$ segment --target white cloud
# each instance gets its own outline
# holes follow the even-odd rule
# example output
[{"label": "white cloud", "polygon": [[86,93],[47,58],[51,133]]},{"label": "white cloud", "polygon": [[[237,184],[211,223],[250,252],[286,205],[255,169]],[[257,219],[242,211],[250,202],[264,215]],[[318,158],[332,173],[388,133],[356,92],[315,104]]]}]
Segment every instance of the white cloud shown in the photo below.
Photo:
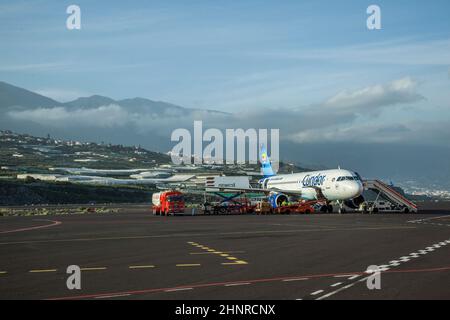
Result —
[{"label": "white cloud", "polygon": [[[408,140],[410,135],[418,130],[426,130],[425,126],[393,123],[384,123],[378,116],[385,112],[389,114],[394,108],[425,99],[417,91],[417,83],[408,76],[385,84],[379,84],[351,91],[342,91],[321,103],[294,109],[258,109],[246,110],[233,114],[224,114],[199,110],[171,108],[158,111],[144,107],[132,110],[115,104],[93,108],[85,108],[75,109],[67,107],[44,108],[25,110],[15,110],[7,113],[13,120],[25,120],[52,127],[101,128],[116,128],[124,131],[125,136],[133,133],[142,135],[153,134],[169,137],[172,130],[176,128],[192,128],[193,120],[204,120],[204,126],[222,129],[231,128],[280,128],[281,138],[300,143],[348,141],[373,142],[398,142]],[[415,134],[414,138],[420,140],[420,135]]]},{"label": "white cloud", "polygon": [[49,62],[45,63],[40,63],[18,64],[6,64],[2,66],[0,64],[0,71],[7,72],[26,72],[30,71],[37,72],[47,71],[58,70],[64,69],[72,65],[70,64],[72,63],[62,62]]},{"label": "white cloud", "polygon": [[332,110],[344,110],[367,113],[371,113],[387,106],[397,105],[398,104],[415,102],[424,99],[421,95],[417,93],[417,83],[409,77],[406,77],[381,86],[381,84],[367,87],[353,91],[342,91],[332,97],[323,103],[323,107]]},{"label": "white cloud", "polygon": [[416,120],[402,123],[391,123],[387,124],[374,122],[369,124],[361,123],[351,123],[338,126],[333,126],[321,128],[315,128],[304,130],[291,134],[286,138],[290,141],[298,143],[331,143],[340,142],[369,144],[370,143],[378,143],[389,144],[396,143],[406,145],[424,145],[428,146],[435,145],[448,147],[448,142],[450,138],[450,128],[446,121],[422,121]]},{"label": "white cloud", "polygon": [[107,106],[102,106],[98,108],[90,109],[83,109],[69,110],[65,107],[41,108],[28,110],[12,111],[8,112],[8,114],[13,120],[31,121],[43,125],[57,127],[99,127],[104,128],[119,127],[123,127],[129,122],[130,116],[128,112],[118,105],[111,105]]},{"label": "white cloud", "polygon": [[411,133],[411,129],[404,125],[378,125],[374,124],[366,125],[347,125],[343,126],[335,126],[316,129],[309,129],[293,134],[287,138],[291,141],[301,143],[312,143],[335,142],[354,142],[377,143],[391,143],[404,141],[407,136]]},{"label": "white cloud", "polygon": [[192,126],[194,120],[204,120],[209,125],[219,126],[223,123],[225,123],[224,118],[229,118],[230,116],[226,114],[216,113],[200,110],[192,110],[186,109],[185,114],[183,110],[173,109],[167,109],[159,113],[153,110],[133,112],[117,104],[113,104],[92,108],[76,108],[64,107],[42,108],[22,110],[13,110],[6,113],[12,120],[29,121],[50,127],[65,128],[116,128],[124,131],[124,135],[128,135],[129,131],[144,134],[151,133],[166,134],[176,127],[188,127]]}]

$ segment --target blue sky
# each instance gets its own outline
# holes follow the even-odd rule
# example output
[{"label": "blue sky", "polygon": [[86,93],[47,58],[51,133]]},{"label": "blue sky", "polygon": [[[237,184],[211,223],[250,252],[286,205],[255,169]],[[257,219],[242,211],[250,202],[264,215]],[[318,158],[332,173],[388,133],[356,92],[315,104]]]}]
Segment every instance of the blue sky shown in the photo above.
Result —
[{"label": "blue sky", "polygon": [[[191,1],[131,1],[114,3],[106,1],[16,1],[8,3],[3,1],[0,6],[1,32],[0,71],[3,80],[47,94],[61,100],[69,100],[80,95],[100,94],[118,98],[141,96],[157,100],[163,100],[189,107],[235,110],[260,107],[292,107],[321,101],[341,91],[390,81],[407,76],[427,80],[422,89],[435,91],[437,99],[449,99],[440,93],[442,80],[448,80],[450,22],[448,18],[450,3],[446,1]],[[82,31],[70,31],[65,28],[66,6],[77,3],[82,9]],[[366,27],[366,8],[374,2],[382,8],[382,31],[369,31]]]},{"label": "blue sky", "polygon": [[[448,166],[422,160],[415,161],[415,152],[425,146],[441,151],[450,157],[450,22],[450,2],[446,0],[424,1],[286,1],[80,1],[38,1],[0,1],[0,80],[35,91],[63,102],[82,96],[98,94],[117,99],[139,97],[170,102],[185,107],[226,111],[233,114],[232,119],[213,118],[204,120],[219,127],[225,125],[236,127],[280,128],[282,141],[296,144],[290,151],[309,146],[315,150],[333,150],[333,156],[326,152],[284,153],[292,158],[332,166],[338,164],[365,165],[366,172],[377,174],[390,168],[393,174],[401,171],[406,158],[383,162],[379,171],[374,171],[372,150],[381,147],[396,150],[405,147],[405,157],[411,160],[410,172],[416,173],[419,166],[449,170]],[[148,128],[162,133],[161,123],[191,126],[194,119],[153,119],[151,115],[136,115],[118,106],[107,107],[74,114],[69,110],[42,110],[10,114],[11,120],[28,121],[41,125],[47,133],[56,122],[65,130],[55,133],[70,135],[63,123],[75,126],[69,138],[87,131],[78,129],[88,124],[92,113],[102,118],[104,127],[122,126],[128,134],[135,129],[135,136],[128,141],[145,141],[149,135]],[[66,30],[66,7],[74,3],[81,7],[82,30]],[[381,6],[382,30],[369,31],[366,26],[367,8],[371,3]],[[350,143],[362,145],[360,154],[345,152]],[[442,176],[441,171],[436,171],[435,176]]]}]

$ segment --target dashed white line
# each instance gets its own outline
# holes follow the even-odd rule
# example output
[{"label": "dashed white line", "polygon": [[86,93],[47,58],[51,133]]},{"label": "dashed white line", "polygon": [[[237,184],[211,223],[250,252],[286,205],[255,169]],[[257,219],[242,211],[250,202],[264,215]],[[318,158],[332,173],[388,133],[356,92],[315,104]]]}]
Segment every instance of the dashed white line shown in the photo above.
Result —
[{"label": "dashed white line", "polygon": [[385,265],[379,265],[378,268],[381,269],[389,269],[389,265],[383,264]]},{"label": "dashed white line", "polygon": [[153,265],[132,265],[134,266],[129,266],[129,269],[142,269],[155,268],[155,266]]},{"label": "dashed white line", "polygon": [[310,294],[314,296],[319,294],[325,291],[323,290],[320,290],[316,291]]},{"label": "dashed white line", "polygon": [[300,281],[308,280],[308,278],[290,278],[292,279],[287,279],[281,280],[284,282]]},{"label": "dashed white line", "polygon": [[41,269],[37,270],[30,270],[29,273],[42,273],[57,272],[57,269]]},{"label": "dashed white line", "polygon": [[248,283],[238,283],[226,284],[225,287],[237,286],[246,285],[250,285],[250,283],[246,282]]},{"label": "dashed white line", "polygon": [[96,271],[105,270],[108,268],[104,267],[89,267],[87,268],[81,268],[80,271]]},{"label": "dashed white line", "polygon": [[410,257],[401,257],[399,260],[402,262],[406,262],[410,261]]},{"label": "dashed white line", "polygon": [[164,292],[173,292],[180,291],[193,290],[193,288],[191,287],[187,287],[189,288],[178,288],[165,290]]},{"label": "dashed white line", "polygon": [[201,266],[201,264],[176,264],[176,267],[196,267]]},{"label": "dashed white line", "polygon": [[331,287],[335,287],[341,285],[342,283],[343,282],[338,282],[333,284],[332,283]]},{"label": "dashed white line", "polygon": [[[416,258],[420,255],[424,255],[444,246],[445,245],[450,243],[450,240],[446,240],[425,248],[425,250],[420,250],[411,253],[407,256],[403,256],[395,260],[391,260],[388,265],[378,265],[379,271],[383,272],[389,270],[389,266],[398,266],[402,263],[408,262],[412,258]],[[358,280],[345,286],[341,287],[334,291],[328,293],[317,298],[317,300],[321,300],[329,297],[335,294],[351,287],[355,285],[356,283],[365,281],[371,276],[369,275]],[[339,278],[351,276],[347,279],[351,280],[360,276],[358,275],[337,275],[333,277]],[[310,295],[317,295],[325,290],[318,290]],[[333,287],[338,287],[343,283],[339,282],[330,286]],[[417,223],[419,222],[409,221],[413,223]]]}]

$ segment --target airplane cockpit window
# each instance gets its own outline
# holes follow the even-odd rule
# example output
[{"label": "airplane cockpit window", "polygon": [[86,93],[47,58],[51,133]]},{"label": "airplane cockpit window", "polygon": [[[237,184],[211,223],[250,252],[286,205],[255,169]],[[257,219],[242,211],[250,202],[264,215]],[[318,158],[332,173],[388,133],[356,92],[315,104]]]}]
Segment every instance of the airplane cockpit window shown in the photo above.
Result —
[{"label": "airplane cockpit window", "polygon": [[340,176],[342,177],[338,177],[337,180],[338,181],[343,181],[347,180],[349,181],[358,180],[358,178],[357,177],[349,176]]}]

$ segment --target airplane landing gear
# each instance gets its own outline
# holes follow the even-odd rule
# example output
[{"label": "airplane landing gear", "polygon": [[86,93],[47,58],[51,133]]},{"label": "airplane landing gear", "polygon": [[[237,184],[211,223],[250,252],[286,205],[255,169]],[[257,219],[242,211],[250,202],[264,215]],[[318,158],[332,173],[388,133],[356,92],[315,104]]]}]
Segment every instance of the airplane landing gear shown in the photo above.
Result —
[{"label": "airplane landing gear", "polygon": [[344,207],[344,202],[342,201],[338,201],[339,208],[338,211],[339,214],[344,214],[346,211]]},{"label": "airplane landing gear", "polygon": [[327,203],[323,205],[322,206],[320,210],[322,213],[332,213],[333,211],[333,206],[331,204]]}]

